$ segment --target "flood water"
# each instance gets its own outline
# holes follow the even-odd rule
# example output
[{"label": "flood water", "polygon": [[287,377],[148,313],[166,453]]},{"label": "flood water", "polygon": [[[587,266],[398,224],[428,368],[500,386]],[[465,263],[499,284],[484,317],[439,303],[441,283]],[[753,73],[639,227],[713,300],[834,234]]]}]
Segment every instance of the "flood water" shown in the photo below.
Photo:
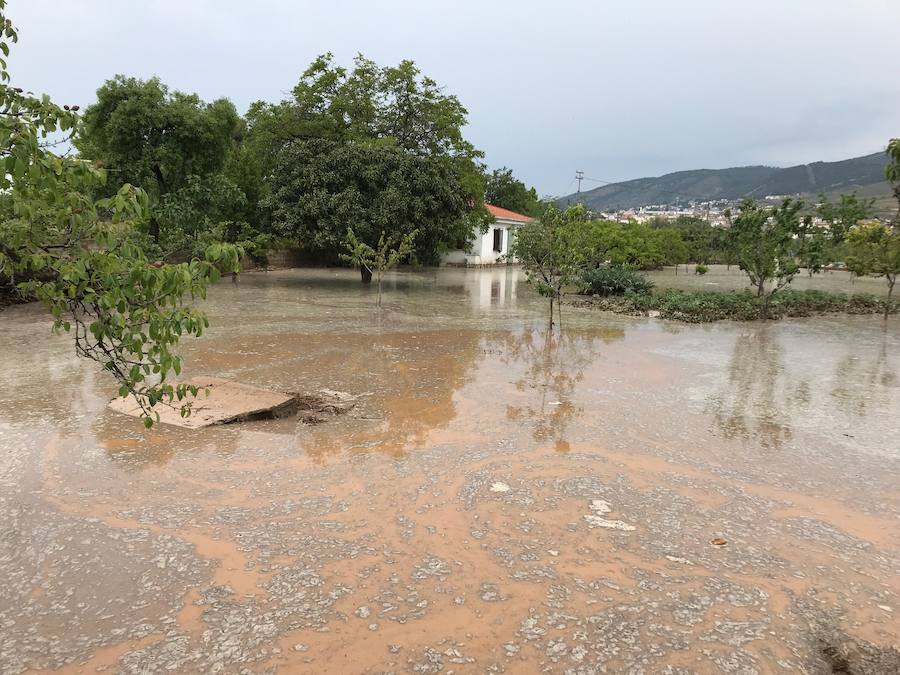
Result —
[{"label": "flood water", "polygon": [[[677,272],[672,265],[663,269],[641,272],[659,288],[673,288],[692,291],[711,291],[748,290],[755,293],[756,289],[751,286],[747,275],[736,266],[716,265],[709,265],[706,273],[702,275],[695,274],[695,265],[680,265]],[[857,294],[870,294],[885,297],[888,291],[888,285],[884,277],[855,277],[848,271],[823,271],[810,275],[804,269],[793,278],[788,288],[795,290],[815,290],[852,295]]]},{"label": "flood water", "polygon": [[544,302],[530,291],[517,269],[393,273],[380,310],[352,271],[304,270],[252,274],[214,287],[205,306],[213,326],[202,339],[183,342],[188,375],[213,375],[289,392],[339,391],[359,398],[351,413],[311,425],[296,417],[193,430],[143,424],[105,408],[116,387],[94,365],[77,359],[67,338],[50,335],[48,317],[36,305],[8,308],[0,321],[0,672],[535,673],[830,672],[829,653],[848,648],[870,672],[896,672],[889,648],[900,640],[900,320],[865,316],[694,326],[564,308],[562,335],[547,335]]}]

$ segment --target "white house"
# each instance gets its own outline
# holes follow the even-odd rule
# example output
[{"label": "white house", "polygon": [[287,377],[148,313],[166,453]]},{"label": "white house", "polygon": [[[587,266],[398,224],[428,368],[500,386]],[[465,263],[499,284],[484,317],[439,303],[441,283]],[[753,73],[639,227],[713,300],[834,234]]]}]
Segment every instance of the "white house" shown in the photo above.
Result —
[{"label": "white house", "polygon": [[516,229],[525,223],[530,222],[531,218],[522,214],[488,204],[484,205],[494,218],[494,222],[489,225],[487,232],[483,233],[478,228],[472,233],[470,251],[458,250],[450,251],[443,256],[442,261],[443,265],[464,266],[490,265],[509,261],[505,258],[499,259],[508,254],[511,240],[515,235]]}]

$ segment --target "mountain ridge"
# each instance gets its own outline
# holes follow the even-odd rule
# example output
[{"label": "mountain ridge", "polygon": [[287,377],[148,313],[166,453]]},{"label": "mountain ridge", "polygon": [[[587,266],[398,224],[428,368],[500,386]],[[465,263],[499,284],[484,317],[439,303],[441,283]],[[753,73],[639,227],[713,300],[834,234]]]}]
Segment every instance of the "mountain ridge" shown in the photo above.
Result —
[{"label": "mountain ridge", "polygon": [[770,195],[815,195],[822,193],[845,192],[873,186],[869,191],[878,194],[889,191],[884,175],[887,159],[882,151],[867,155],[833,162],[820,161],[786,167],[756,165],[718,169],[698,169],[677,171],[660,176],[639,178],[613,183],[562,197],[557,200],[561,204],[580,202],[594,211],[606,211],[638,208],[649,205],[687,203],[694,201],[737,200],[746,197],[763,198]]}]

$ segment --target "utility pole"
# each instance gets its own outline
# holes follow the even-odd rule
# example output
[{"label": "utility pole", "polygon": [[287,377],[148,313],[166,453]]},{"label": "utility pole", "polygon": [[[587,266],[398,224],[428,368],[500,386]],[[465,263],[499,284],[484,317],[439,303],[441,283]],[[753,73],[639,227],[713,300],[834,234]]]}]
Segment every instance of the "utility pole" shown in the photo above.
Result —
[{"label": "utility pole", "polygon": [[584,177],[584,172],[581,170],[576,170],[576,172],[575,179],[576,179],[578,183],[577,194],[580,194],[581,188],[581,184]]}]

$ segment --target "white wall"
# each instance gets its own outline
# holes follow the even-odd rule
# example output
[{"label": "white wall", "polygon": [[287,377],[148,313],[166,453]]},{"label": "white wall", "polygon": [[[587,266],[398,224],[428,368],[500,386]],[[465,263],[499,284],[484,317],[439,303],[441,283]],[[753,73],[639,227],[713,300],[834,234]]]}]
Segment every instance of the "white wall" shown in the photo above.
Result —
[{"label": "white wall", "polygon": [[[487,233],[482,234],[480,230],[473,232],[473,240],[470,252],[456,251],[450,251],[442,257],[442,264],[459,264],[464,261],[471,265],[483,265],[496,264],[499,258],[509,253],[510,233],[519,225],[513,221],[506,221],[502,219],[498,219],[488,227]],[[501,248],[499,252],[493,250],[494,232],[495,228],[503,231]]]}]

